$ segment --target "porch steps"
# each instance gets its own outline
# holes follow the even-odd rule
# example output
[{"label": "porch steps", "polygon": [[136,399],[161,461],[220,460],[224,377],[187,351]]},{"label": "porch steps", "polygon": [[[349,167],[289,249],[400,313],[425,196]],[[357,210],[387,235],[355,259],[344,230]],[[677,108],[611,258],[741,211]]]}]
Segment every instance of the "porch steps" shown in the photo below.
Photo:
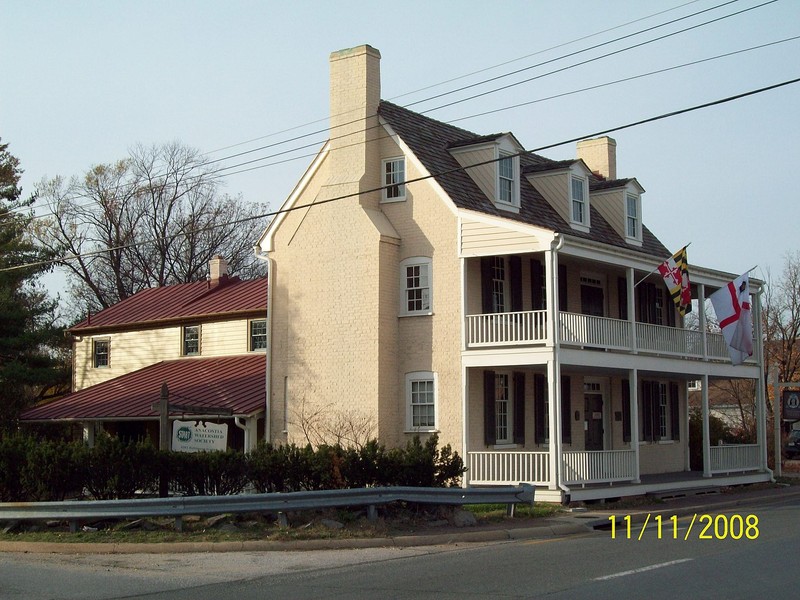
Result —
[{"label": "porch steps", "polygon": [[721,486],[706,486],[708,487],[688,488],[678,488],[648,492],[646,496],[658,499],[659,500],[667,500],[683,498],[690,496],[697,496],[702,495],[717,494],[721,492]]}]

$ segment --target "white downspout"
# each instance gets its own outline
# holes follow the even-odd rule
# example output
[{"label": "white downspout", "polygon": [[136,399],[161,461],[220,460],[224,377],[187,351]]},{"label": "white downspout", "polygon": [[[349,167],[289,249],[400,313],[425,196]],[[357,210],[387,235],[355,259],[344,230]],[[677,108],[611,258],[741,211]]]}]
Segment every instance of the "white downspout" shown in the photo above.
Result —
[{"label": "white downspout", "polygon": [[274,261],[269,258],[269,254],[260,252],[260,248],[256,245],[254,248],[256,258],[267,262],[268,269],[267,280],[267,347],[265,355],[266,364],[265,375],[265,442],[270,444],[271,440],[271,376],[272,354],[273,341],[272,330],[272,302],[274,285]]}]

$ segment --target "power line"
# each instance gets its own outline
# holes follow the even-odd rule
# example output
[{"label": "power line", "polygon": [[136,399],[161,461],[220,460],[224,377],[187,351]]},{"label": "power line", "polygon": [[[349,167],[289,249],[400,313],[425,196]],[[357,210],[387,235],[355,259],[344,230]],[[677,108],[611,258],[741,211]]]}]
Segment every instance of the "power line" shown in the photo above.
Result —
[{"label": "power line", "polygon": [[[573,56],[663,27],[737,2],[740,0],[729,0],[718,5],[604,42],[536,64],[459,88],[407,104],[405,108],[503,78]],[[572,65],[571,65],[518,82],[497,88],[466,98],[423,111],[421,115],[427,113],[513,87],[585,64],[682,33],[776,2],[778,0],[769,0],[762,4],[727,15],[651,40]],[[316,135],[329,132],[333,129],[358,123],[362,119],[356,119],[328,129],[321,129],[227,156],[199,163],[194,168],[199,168],[286,144]],[[322,140],[266,156],[221,168],[220,171],[236,168],[324,143]],[[88,196],[79,194],[71,199]],[[366,127],[362,132],[371,129]],[[200,177],[208,175],[204,172]],[[117,191],[123,187],[119,186]],[[659,14],[670,11],[663,11]]]},{"label": "power line", "polygon": [[[501,158],[495,158],[430,174],[404,181],[406,185],[494,163],[507,158],[525,156],[585,139],[592,138],[677,116],[738,100],[800,82],[800,77],[687,108],[677,110],[625,124],[593,132],[511,155],[505,155]],[[287,208],[222,223],[217,223],[192,231],[197,233],[225,226],[231,226],[298,210],[310,208],[367,194],[380,192],[392,186],[386,185]],[[134,243],[109,247],[76,255],[74,254],[44,261],[40,261],[2,268],[0,272],[10,271],[33,267],[63,263],[72,260],[100,255],[109,252],[160,241],[163,238],[152,238]]]}]

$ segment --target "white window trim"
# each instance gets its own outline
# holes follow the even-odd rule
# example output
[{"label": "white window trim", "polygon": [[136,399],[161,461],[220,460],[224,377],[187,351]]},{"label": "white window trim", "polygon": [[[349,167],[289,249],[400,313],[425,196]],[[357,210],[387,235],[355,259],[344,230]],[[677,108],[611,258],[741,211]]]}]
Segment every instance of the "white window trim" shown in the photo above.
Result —
[{"label": "white window trim", "polygon": [[[405,379],[406,428],[406,433],[430,432],[438,432],[439,415],[438,396],[439,398],[438,385],[438,377],[435,372],[427,371],[406,372]],[[418,427],[413,427],[412,388],[412,381],[433,381],[433,389],[434,399],[433,403],[434,411],[434,426]]]},{"label": "white window trim", "polygon": [[[111,341],[110,337],[101,337],[99,338],[92,338],[91,347],[91,367],[97,369],[107,369],[111,367]],[[96,358],[96,342],[107,342],[106,365],[97,365]]]},{"label": "white window trim", "polygon": [[[588,232],[590,227],[590,205],[589,182],[586,176],[576,175],[573,171],[568,178],[568,191],[570,220],[573,228]],[[576,219],[572,189],[573,185],[573,180],[581,180],[583,183],[583,206],[584,218],[582,221]]]},{"label": "white window trim", "polygon": [[[181,356],[190,357],[202,355],[202,326],[199,324],[192,324],[190,325],[185,325],[181,327],[180,350]],[[186,329],[191,327],[197,327],[198,333],[198,349],[196,353],[186,353]]]},{"label": "white window trim", "polygon": [[[625,213],[625,232],[627,241],[642,242],[642,236],[643,228],[641,199],[640,195],[626,190],[625,195],[624,207]],[[629,198],[635,198],[636,218],[636,227],[637,231],[635,236],[631,236],[629,233],[628,227],[630,216],[628,209],[628,204]]]},{"label": "white window trim", "polygon": [[[433,278],[432,259],[428,257],[421,257],[417,256],[408,258],[400,262],[400,316],[428,316],[433,314]],[[409,266],[426,265],[428,273],[428,308],[416,311],[408,310],[406,270]]]},{"label": "white window trim", "polygon": [[[268,341],[266,336],[267,332],[266,325],[266,318],[260,318],[256,319],[252,319],[248,320],[247,327],[247,336],[248,352],[266,352],[268,345]],[[265,329],[264,337],[267,347],[257,349],[253,347],[253,337],[252,328],[253,324],[258,322],[263,322]]]},{"label": "white window trim", "polygon": [[[404,156],[398,156],[387,158],[382,160],[381,165],[382,202],[385,203],[401,202],[406,200],[406,174],[407,164]],[[395,184],[402,188],[402,193],[396,197],[388,197],[388,185],[396,185],[387,183],[386,178],[386,164],[402,161],[403,167],[403,182],[399,184]]]},{"label": "white window trim", "polygon": [[[498,146],[496,150],[496,155],[497,161],[495,170],[496,176],[496,182],[495,186],[496,192],[496,204],[499,208],[513,212],[518,214],[520,206],[520,166],[519,157],[516,153],[503,149]],[[501,201],[500,194],[501,185],[500,166],[500,159],[510,158],[512,166],[512,179],[511,202]]]}]

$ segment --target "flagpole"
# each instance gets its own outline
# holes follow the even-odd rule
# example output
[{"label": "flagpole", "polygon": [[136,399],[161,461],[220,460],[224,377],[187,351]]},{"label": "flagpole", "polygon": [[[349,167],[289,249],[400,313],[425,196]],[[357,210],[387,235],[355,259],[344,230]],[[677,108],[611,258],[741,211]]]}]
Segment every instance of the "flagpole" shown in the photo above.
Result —
[{"label": "flagpole", "polygon": [[[651,275],[657,271],[659,267],[664,261],[657,266],[649,272],[636,283],[632,286],[635,288],[644,281]],[[693,242],[690,242],[676,252],[665,259],[665,261],[686,249]]]}]

